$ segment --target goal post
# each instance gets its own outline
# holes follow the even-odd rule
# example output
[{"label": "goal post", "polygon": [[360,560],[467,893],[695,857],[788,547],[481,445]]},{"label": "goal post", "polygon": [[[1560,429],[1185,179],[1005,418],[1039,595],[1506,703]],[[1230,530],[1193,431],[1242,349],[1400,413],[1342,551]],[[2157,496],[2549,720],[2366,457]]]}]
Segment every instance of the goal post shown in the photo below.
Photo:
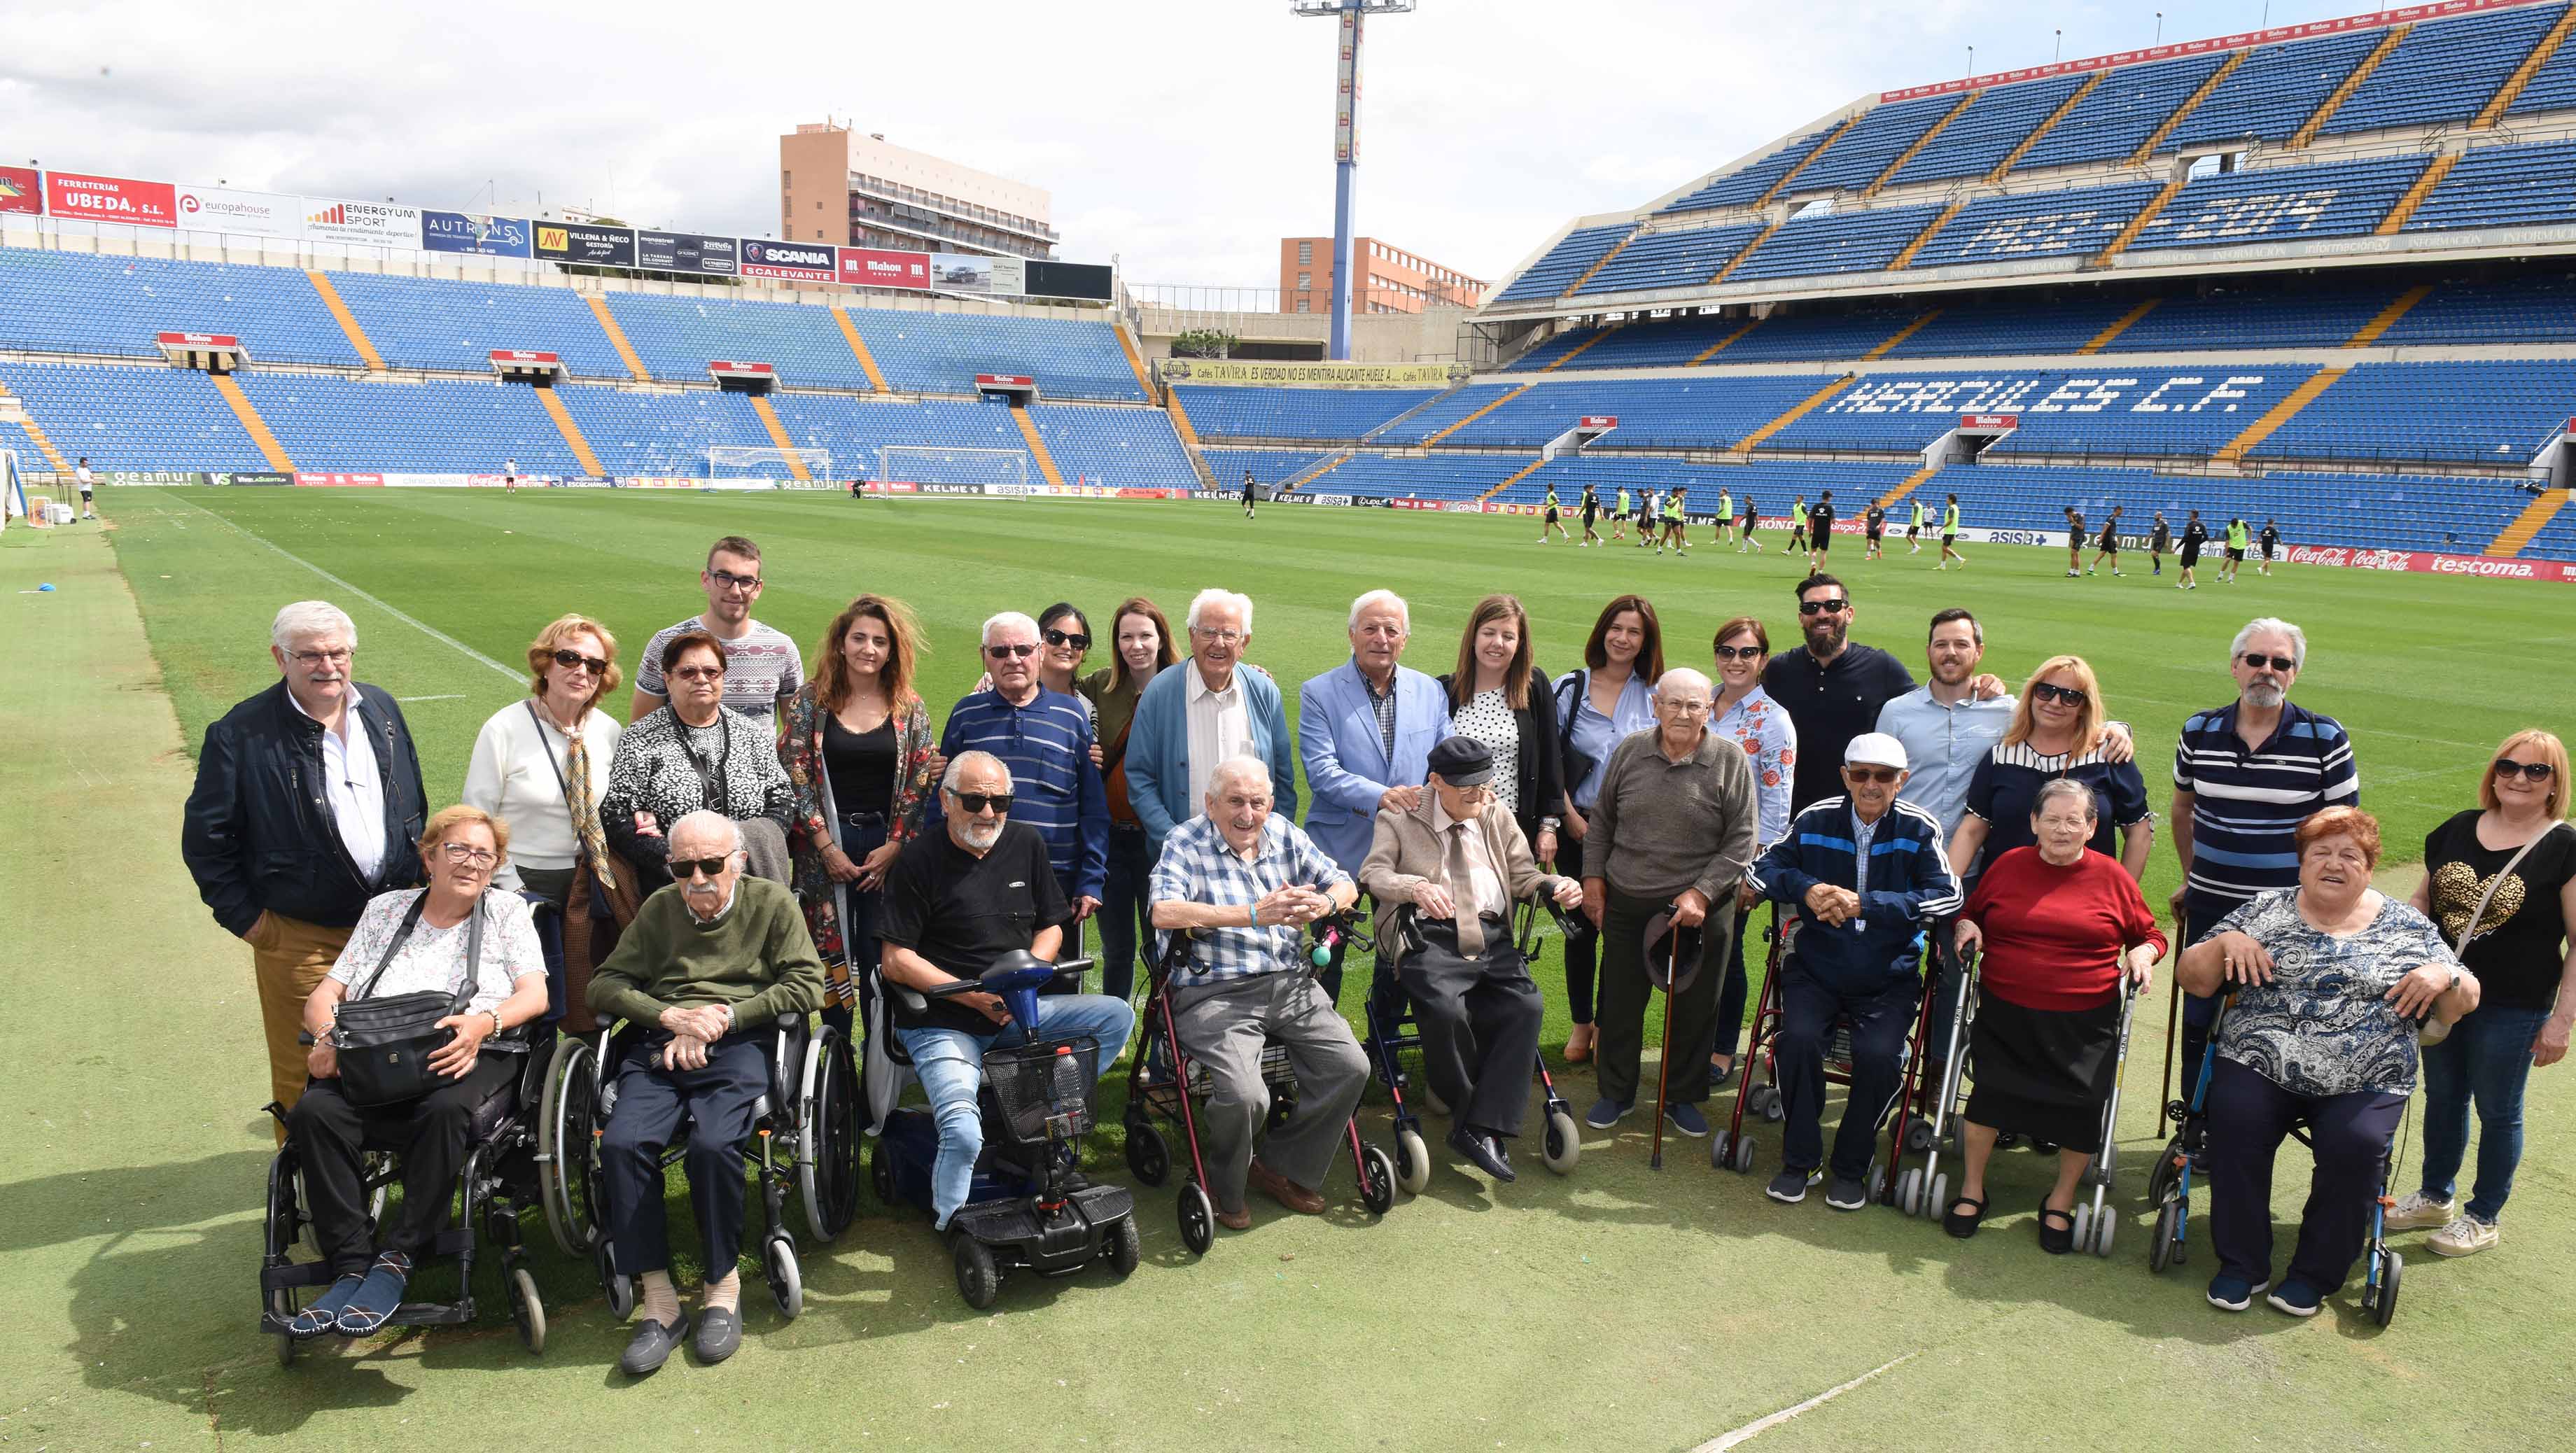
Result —
[{"label": "goal post", "polygon": [[[710,446],[703,450],[704,476],[711,480],[736,479],[765,479],[782,488],[838,488],[832,473],[832,455],[828,449],[813,447],[789,449],[741,446]],[[801,459],[810,478],[799,480],[789,460]]]},{"label": "goal post", "polygon": [[885,481],[999,487],[1004,494],[1026,496],[1031,462],[1026,449],[905,445],[883,445],[878,448],[877,479]]}]

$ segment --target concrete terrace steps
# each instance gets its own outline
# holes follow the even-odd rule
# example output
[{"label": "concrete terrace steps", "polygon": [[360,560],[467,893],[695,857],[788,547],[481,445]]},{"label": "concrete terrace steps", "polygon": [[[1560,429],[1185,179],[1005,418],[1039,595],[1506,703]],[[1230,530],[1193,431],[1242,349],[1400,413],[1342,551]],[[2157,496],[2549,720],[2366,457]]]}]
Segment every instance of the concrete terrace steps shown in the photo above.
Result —
[{"label": "concrete terrace steps", "polygon": [[1898,155],[1861,193],[1864,198],[1873,197],[1890,184],[1901,171],[1950,124],[1961,116],[1986,92],[1980,89],[1966,94]]},{"label": "concrete terrace steps", "polygon": [[348,340],[371,373],[383,373],[388,369],[385,361],[325,273],[319,270],[307,270],[306,274],[322,303],[342,329]]},{"label": "concrete terrace steps", "polygon": [[589,477],[596,478],[606,477],[608,473],[567,408],[553,388],[534,389],[542,406],[554,421],[566,444]]},{"label": "concrete terrace steps", "polygon": [[272,469],[292,473],[295,467],[279,441],[234,378],[227,374],[217,373],[209,375],[214,385]]},{"label": "concrete terrace steps", "polygon": [[2184,119],[2221,86],[2252,52],[2252,46],[2235,51],[2158,126],[2128,160],[2131,165],[2145,165]]},{"label": "concrete terrace steps", "polygon": [[1791,167],[1767,190],[1751,204],[1751,210],[1757,210],[1775,200],[1812,163],[1831,149],[1861,119],[1856,115],[1844,120],[1820,143],[1795,165]]},{"label": "concrete terrace steps", "polygon": [[2211,456],[2214,463],[2241,464],[2246,455],[2347,374],[2346,368],[2328,368],[2319,371],[2294,389],[2226,445]]},{"label": "concrete terrace steps", "polygon": [[2471,130],[2493,129],[2540,71],[2557,51],[2576,24],[2576,7],[2571,7],[2535,45],[2532,50],[2469,124]]},{"label": "concrete terrace steps", "polygon": [[[2422,204],[2459,161],[2461,153],[2446,152],[2437,156],[2373,229],[2373,236],[2394,236],[2401,232],[2405,223]],[[2569,14],[2576,17],[2576,8],[2571,8]]]},{"label": "concrete terrace steps", "polygon": [[654,379],[611,312],[604,295],[591,293],[582,295],[609,342],[636,382],[651,383]]},{"label": "concrete terrace steps", "polygon": [[811,473],[770,400],[764,395],[754,394],[749,396],[751,406],[776,448],[786,452],[785,462],[792,476],[800,482],[813,482]]},{"label": "concrete terrace steps", "polygon": [[2037,143],[2090,95],[2111,72],[2097,71],[2086,78],[2084,82],[2012,149],[1984,179],[1988,183],[2001,183],[2008,177],[2012,169]]}]

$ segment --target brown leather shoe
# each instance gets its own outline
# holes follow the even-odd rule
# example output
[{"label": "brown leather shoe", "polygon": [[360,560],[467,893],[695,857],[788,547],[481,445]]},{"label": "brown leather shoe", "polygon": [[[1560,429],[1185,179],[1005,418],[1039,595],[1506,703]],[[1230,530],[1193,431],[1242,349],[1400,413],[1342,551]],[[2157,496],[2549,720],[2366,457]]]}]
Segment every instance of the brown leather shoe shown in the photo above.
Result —
[{"label": "brown leather shoe", "polygon": [[1320,1194],[1297,1184],[1276,1172],[1257,1158],[1250,1163],[1249,1179],[1253,1184],[1293,1212],[1309,1215],[1321,1214],[1326,1209],[1326,1202]]},{"label": "brown leather shoe", "polygon": [[1218,1223],[1230,1230],[1237,1231],[1247,1230],[1252,1222],[1248,1207],[1231,1211],[1218,1208],[1215,1212],[1215,1217]]}]

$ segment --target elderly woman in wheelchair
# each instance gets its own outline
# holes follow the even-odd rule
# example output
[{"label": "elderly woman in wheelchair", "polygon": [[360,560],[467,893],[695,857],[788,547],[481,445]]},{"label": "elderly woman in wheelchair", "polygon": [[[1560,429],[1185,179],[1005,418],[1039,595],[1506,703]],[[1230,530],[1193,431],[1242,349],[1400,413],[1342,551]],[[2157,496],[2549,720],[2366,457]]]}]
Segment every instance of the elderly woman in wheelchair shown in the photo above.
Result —
[{"label": "elderly woman in wheelchair", "polygon": [[[334,968],[308,998],[304,1011],[310,1081],[296,1104],[280,1111],[290,1133],[272,1181],[270,1268],[264,1279],[269,1329],[292,1342],[330,1336],[365,1337],[394,1320],[466,1320],[472,1300],[436,1316],[403,1311],[403,1294],[418,1259],[440,1248],[470,1152],[515,1119],[524,1047],[511,1032],[545,1014],[548,979],[526,899],[487,890],[508,849],[508,825],[480,809],[454,805],[429,818],[419,844],[429,886],[385,893],[370,902]],[[294,1236],[294,1185],[299,1169],[316,1241],[332,1281],[310,1305],[295,1308],[293,1287],[319,1278],[284,1255]],[[402,1198],[390,1222],[378,1223],[366,1157],[372,1150],[397,1157]]]}]

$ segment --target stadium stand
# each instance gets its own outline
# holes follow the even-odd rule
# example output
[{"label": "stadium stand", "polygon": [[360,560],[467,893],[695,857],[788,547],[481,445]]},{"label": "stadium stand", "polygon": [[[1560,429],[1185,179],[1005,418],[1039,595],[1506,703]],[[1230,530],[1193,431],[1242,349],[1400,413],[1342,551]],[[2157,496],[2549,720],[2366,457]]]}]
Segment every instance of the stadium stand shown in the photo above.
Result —
[{"label": "stadium stand", "polygon": [[1318,389],[1256,386],[1175,384],[1173,388],[1201,438],[1354,441],[1370,430],[1440,395],[1441,389]]},{"label": "stadium stand", "polygon": [[1634,224],[1624,223],[1575,229],[1560,241],[1537,262],[1520,274],[1494,301],[1500,302],[1560,296],[1635,229]]},{"label": "stadium stand", "polygon": [[1787,174],[1809,158],[1833,134],[1834,128],[1826,127],[1802,136],[1738,169],[1718,175],[1698,189],[1659,209],[1666,214],[1730,206],[1748,206],[1760,200]]},{"label": "stadium stand", "polygon": [[2379,340],[2388,345],[2461,345],[2576,342],[2576,277],[2561,273],[2445,283],[2394,322]]},{"label": "stadium stand", "polygon": [[1908,266],[1918,269],[1968,263],[2012,261],[2049,256],[2098,252],[2162,189],[2154,182],[2133,182],[2100,187],[2023,193],[1979,200],[1960,211],[1913,256]]},{"label": "stadium stand", "polygon": [[2137,234],[2130,251],[2218,246],[2256,240],[2279,241],[2368,234],[2431,161],[2429,153],[2368,160],[2212,174],[2194,179]]},{"label": "stadium stand", "polygon": [[2125,319],[2137,305],[2125,295],[2099,295],[2087,292],[2059,298],[1999,301],[1980,305],[1945,303],[1938,315],[1888,350],[1887,357],[1962,357],[2016,354],[2074,354]]},{"label": "stadium stand", "polygon": [[2105,352],[2202,351],[2289,347],[2340,347],[2350,340],[2400,294],[2399,284],[2371,281],[2366,277],[2347,282],[2332,280],[2299,289],[2272,285],[2258,278],[2226,279],[2201,296],[2180,293],[2164,296],[2155,307],[2105,347]]},{"label": "stadium stand", "polygon": [[[66,460],[88,454],[95,468],[137,470],[183,468],[261,471],[270,467],[206,375],[159,366],[0,363],[0,385],[21,398]],[[41,467],[22,454],[22,467]]]},{"label": "stadium stand", "polygon": [[166,330],[237,334],[253,360],[357,367],[363,363],[303,272],[289,269],[105,256],[13,247],[0,251],[0,343],[33,352],[158,359],[155,333]]},{"label": "stadium stand", "polygon": [[776,447],[744,395],[695,390],[679,393],[646,393],[602,387],[561,387],[555,391],[604,467],[612,473],[647,475],[693,475],[707,472],[706,450],[717,447],[766,449]]},{"label": "stadium stand", "polygon": [[2402,226],[2406,232],[2494,227],[2525,227],[2576,223],[2576,142],[2474,148],[2465,153]]},{"label": "stadium stand", "polygon": [[[1570,370],[1684,365],[1692,362],[1744,323],[1718,324],[1716,320],[1694,317],[1648,320],[1608,329],[1580,329],[1552,340],[1509,364],[1507,372],[1537,372],[1560,366]],[[1580,349],[1580,359],[1571,356]]]},{"label": "stadium stand", "polygon": [[[402,369],[487,371],[489,352],[498,348],[556,351],[568,372],[576,376],[624,379],[629,373],[581,295],[567,289],[521,285],[481,285],[393,275],[331,273],[333,287],[388,365]],[[265,353],[253,345],[252,360],[260,361]]]},{"label": "stadium stand", "polygon": [[2507,108],[2507,116],[2518,117],[2576,108],[2576,49],[2561,41],[2550,53]]},{"label": "stadium stand", "polygon": [[873,386],[828,309],[743,300],[614,292],[607,295],[608,309],[654,378],[672,382],[704,381],[708,362],[719,359],[772,362],[785,386],[869,390]]},{"label": "stadium stand", "polygon": [[2521,7],[2420,24],[2408,33],[2320,128],[2324,135],[2351,134],[2408,125],[2466,121],[2476,116],[2537,42],[2566,12],[2565,4]]},{"label": "stadium stand", "polygon": [[[381,383],[326,376],[245,372],[236,381],[298,467],[310,470],[420,472],[498,472],[504,460],[515,458],[523,470],[544,474],[579,474],[582,468],[528,386],[436,380],[413,383]],[[246,463],[235,467],[257,469],[264,464]]]},{"label": "stadium stand", "polygon": [[1570,354],[1591,344],[1603,330],[1586,328],[1572,330],[1554,335],[1507,365],[1507,371],[1543,371],[1565,362]]},{"label": "stadium stand", "polygon": [[1250,471],[1258,483],[1267,486],[1283,483],[1332,457],[1329,451],[1312,451],[1209,448],[1201,452],[1220,489],[1237,489],[1244,472]]},{"label": "stadium stand", "polygon": [[1505,400],[1444,438],[1442,446],[1461,448],[1541,448],[1573,428],[1586,415],[1614,415],[1620,420],[1613,437],[1620,448],[1727,449],[1814,392],[1823,381],[1812,375],[1787,376],[1708,376],[1538,385]]},{"label": "stadium stand", "polygon": [[[1773,315],[1732,343],[1719,355],[1726,364],[1816,361],[1865,358],[1925,315],[1925,307],[1861,307],[1849,312],[1808,315]],[[1721,325],[1720,338],[1742,326],[1741,322]]]},{"label": "stadium stand", "polygon": [[2090,455],[2162,455],[2202,459],[2216,452],[2316,371],[2313,365],[2252,366],[2237,371],[2163,368],[2126,370],[1999,370],[1984,374],[1874,374],[1865,377],[1768,440],[1775,447],[1917,450],[1942,437],[1966,413],[2018,415],[2020,426],[1988,452]]},{"label": "stadium stand", "polygon": [[1762,223],[1746,223],[1726,226],[1638,235],[1576,289],[1576,296],[1707,283],[1765,230]]},{"label": "stadium stand", "polygon": [[1995,170],[2016,147],[2090,79],[2090,75],[2074,74],[1989,89],[1977,94],[1973,104],[1937,132],[1896,173],[1892,185],[1981,178]]},{"label": "stadium stand", "polygon": [[2014,163],[2014,174],[2062,166],[2123,161],[2135,153],[2173,113],[2227,61],[2224,55],[2205,55],[2115,69],[2104,74],[2100,83]]},{"label": "stadium stand", "polygon": [[2112,505],[2122,506],[2124,527],[2143,536],[2157,510],[2164,510],[2178,537],[2189,510],[2197,507],[2215,537],[2232,515],[2258,526],[2267,516],[2280,522],[2286,540],[2298,543],[2474,553],[2528,505],[2530,497],[2500,481],[2404,474],[2273,474],[2259,477],[2217,478],[2131,469],[1978,466],[1946,467],[1920,488],[1931,496],[1958,492],[1965,522],[1986,528],[2031,530],[2062,538],[2064,508],[2075,505],[2098,527]]},{"label": "stadium stand", "polygon": [[2287,140],[2385,39],[2385,31],[2373,30],[2314,38],[2256,48],[2202,101],[2190,110],[2159,146],[2160,153],[2211,142]]},{"label": "stadium stand", "polygon": [[[1144,403],[1147,399],[1108,322],[970,314],[946,314],[852,307],[845,309],[891,385],[898,392],[973,394],[978,373],[1018,374],[1035,378],[1041,397]],[[824,309],[795,309],[818,316],[831,328]],[[845,360],[850,350],[832,329]]]},{"label": "stadium stand", "polygon": [[1885,268],[1907,244],[1922,233],[1940,209],[1928,206],[1899,207],[1855,212],[1809,212],[1789,220],[1732,270],[1729,281],[1874,271]]},{"label": "stadium stand", "polygon": [[1960,97],[1944,95],[1878,105],[1863,115],[1791,179],[1783,194],[1794,196],[1841,189],[1860,189],[1870,185],[1942,118],[1958,106]]},{"label": "stadium stand", "polygon": [[2373,363],[2355,367],[2252,450],[2249,457],[2273,459],[2390,460],[2514,466],[2528,463],[2571,416],[2564,367],[2542,368],[2523,361],[2456,361],[2427,363]]},{"label": "stadium stand", "polygon": [[1029,411],[1065,483],[1124,488],[1192,489],[1201,485],[1196,473],[1162,412],[1095,404],[1037,404]]}]

